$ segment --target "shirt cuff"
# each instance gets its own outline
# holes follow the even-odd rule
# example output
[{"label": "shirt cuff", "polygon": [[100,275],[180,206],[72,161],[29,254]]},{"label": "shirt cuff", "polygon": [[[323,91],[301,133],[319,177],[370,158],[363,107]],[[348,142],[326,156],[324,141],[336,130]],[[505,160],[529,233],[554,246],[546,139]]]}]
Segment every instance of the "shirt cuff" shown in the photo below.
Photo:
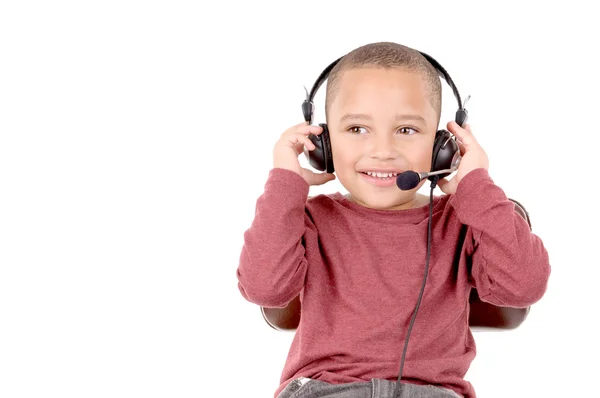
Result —
[{"label": "shirt cuff", "polygon": [[270,170],[265,189],[268,190],[273,190],[284,191],[293,196],[297,195],[302,197],[305,202],[308,197],[310,186],[301,176],[291,170],[280,168],[274,168]]},{"label": "shirt cuff", "polygon": [[468,173],[466,176],[462,178],[458,185],[455,193],[451,198],[450,203],[455,209],[461,222],[465,224],[469,225],[469,219],[478,216],[488,210],[499,202],[507,201],[508,199],[502,189],[496,185],[491,178],[487,169],[483,168],[478,168]]}]

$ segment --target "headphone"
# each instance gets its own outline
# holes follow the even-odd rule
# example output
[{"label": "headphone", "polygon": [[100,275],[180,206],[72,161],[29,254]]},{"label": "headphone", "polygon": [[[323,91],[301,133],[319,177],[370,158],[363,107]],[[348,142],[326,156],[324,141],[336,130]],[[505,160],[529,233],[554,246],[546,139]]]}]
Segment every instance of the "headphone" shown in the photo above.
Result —
[{"label": "headphone", "polygon": [[[461,157],[459,148],[453,135],[445,129],[441,129],[436,132],[433,148],[431,168],[430,172],[449,169],[457,165]],[[331,173],[335,171],[333,161],[331,143],[327,123],[319,123],[323,130],[321,134],[317,135],[310,134],[309,138],[317,149],[310,151],[305,147],[303,151],[311,166],[320,171]],[[446,70],[432,57],[422,52],[419,52],[436,70],[452,89],[458,103],[458,109],[455,115],[455,122],[463,128],[468,118],[468,113],[465,107],[468,97],[463,105],[457,88]],[[331,71],[343,57],[340,57],[324,69],[314,84],[310,92],[306,91],[306,98],[302,104],[302,111],[306,122],[312,123],[314,108],[313,100],[319,88],[328,77]],[[433,182],[445,177],[451,173],[445,173],[434,176],[429,176],[428,179]]]}]

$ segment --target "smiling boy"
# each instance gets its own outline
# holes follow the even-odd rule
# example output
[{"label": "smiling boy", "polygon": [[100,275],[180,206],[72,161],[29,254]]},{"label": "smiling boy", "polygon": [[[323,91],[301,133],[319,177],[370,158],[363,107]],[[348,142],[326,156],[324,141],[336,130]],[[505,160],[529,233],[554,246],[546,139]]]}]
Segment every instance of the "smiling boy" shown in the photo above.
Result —
[{"label": "smiling boy", "polygon": [[[255,219],[245,234],[237,274],[239,291],[246,300],[267,307],[284,307],[300,293],[302,312],[275,397],[393,397],[402,349],[423,277],[430,198],[417,192],[425,180],[412,190],[402,191],[395,186],[395,175],[407,170],[430,171],[433,145],[441,114],[441,84],[436,71],[419,52],[399,44],[383,42],[362,46],[347,54],[330,73],[327,84],[326,115],[336,176],[302,168],[297,158],[304,148],[315,150],[308,134],[320,135],[323,128],[302,123],[285,130],[273,149],[273,164],[262,195],[257,199]],[[402,397],[477,397],[472,384],[463,379],[475,355],[475,342],[468,326],[470,289],[476,288],[481,300],[500,306],[527,307],[542,299],[550,273],[549,257],[540,238],[532,233],[526,221],[514,211],[514,205],[488,175],[488,158],[467,124],[464,128],[451,121],[446,128],[458,138],[462,160],[454,178],[438,182],[444,195],[433,197],[431,264],[426,286],[408,348],[402,376]],[[349,194],[335,193],[308,198],[309,186],[323,184],[337,177]]]}]

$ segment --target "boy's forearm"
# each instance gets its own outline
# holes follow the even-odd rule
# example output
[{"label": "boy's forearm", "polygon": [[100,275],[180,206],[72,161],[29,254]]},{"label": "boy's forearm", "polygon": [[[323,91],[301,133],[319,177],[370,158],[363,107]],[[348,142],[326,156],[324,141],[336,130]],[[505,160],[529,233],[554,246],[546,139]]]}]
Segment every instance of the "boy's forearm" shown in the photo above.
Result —
[{"label": "boy's forearm", "polygon": [[249,229],[245,231],[239,266],[237,270],[238,288],[245,299],[259,305],[269,307],[282,307],[297,295],[303,286],[306,270],[305,248],[302,242],[303,236],[311,226],[306,217],[305,206],[309,190],[308,184],[298,175],[288,170],[276,168],[271,170],[263,193],[257,201],[255,217]]},{"label": "boy's forearm", "polygon": [[545,293],[551,269],[548,254],[540,238],[531,232],[528,223],[514,209],[514,203],[508,199],[502,189],[495,185],[485,169],[476,169],[463,178],[459,184],[456,192],[451,199],[451,203],[457,212],[460,221],[471,229],[473,239],[472,266],[471,274],[481,299],[496,305],[515,307],[526,307],[538,301]]}]

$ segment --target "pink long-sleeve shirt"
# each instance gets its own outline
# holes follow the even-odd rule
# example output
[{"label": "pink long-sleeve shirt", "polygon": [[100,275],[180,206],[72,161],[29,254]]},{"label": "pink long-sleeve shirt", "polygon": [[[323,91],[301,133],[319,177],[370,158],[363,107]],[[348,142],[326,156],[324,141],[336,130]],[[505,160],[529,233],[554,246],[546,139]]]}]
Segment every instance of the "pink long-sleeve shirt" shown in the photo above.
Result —
[{"label": "pink long-sleeve shirt", "polygon": [[[291,345],[275,396],[294,378],[302,376],[333,383],[345,383],[379,378],[396,381],[407,331],[423,280],[426,255],[429,206],[397,211],[376,210],[361,206],[336,193],[308,198],[309,186],[299,175],[289,170],[275,168],[270,171],[263,194],[257,200],[255,218],[245,234],[237,274],[239,291],[247,301],[266,307],[284,307],[300,293],[301,319]],[[476,397],[473,386],[463,378],[476,354],[476,346],[468,324],[470,288],[476,288],[482,301],[505,307],[527,307],[538,301],[545,293],[550,272],[549,258],[541,239],[531,232],[527,222],[514,211],[514,205],[490,177],[487,170],[480,168],[470,172],[459,183],[455,194],[434,196],[431,255],[429,273],[421,304],[411,333],[401,381],[408,383],[437,385],[451,389],[468,398]]]}]

